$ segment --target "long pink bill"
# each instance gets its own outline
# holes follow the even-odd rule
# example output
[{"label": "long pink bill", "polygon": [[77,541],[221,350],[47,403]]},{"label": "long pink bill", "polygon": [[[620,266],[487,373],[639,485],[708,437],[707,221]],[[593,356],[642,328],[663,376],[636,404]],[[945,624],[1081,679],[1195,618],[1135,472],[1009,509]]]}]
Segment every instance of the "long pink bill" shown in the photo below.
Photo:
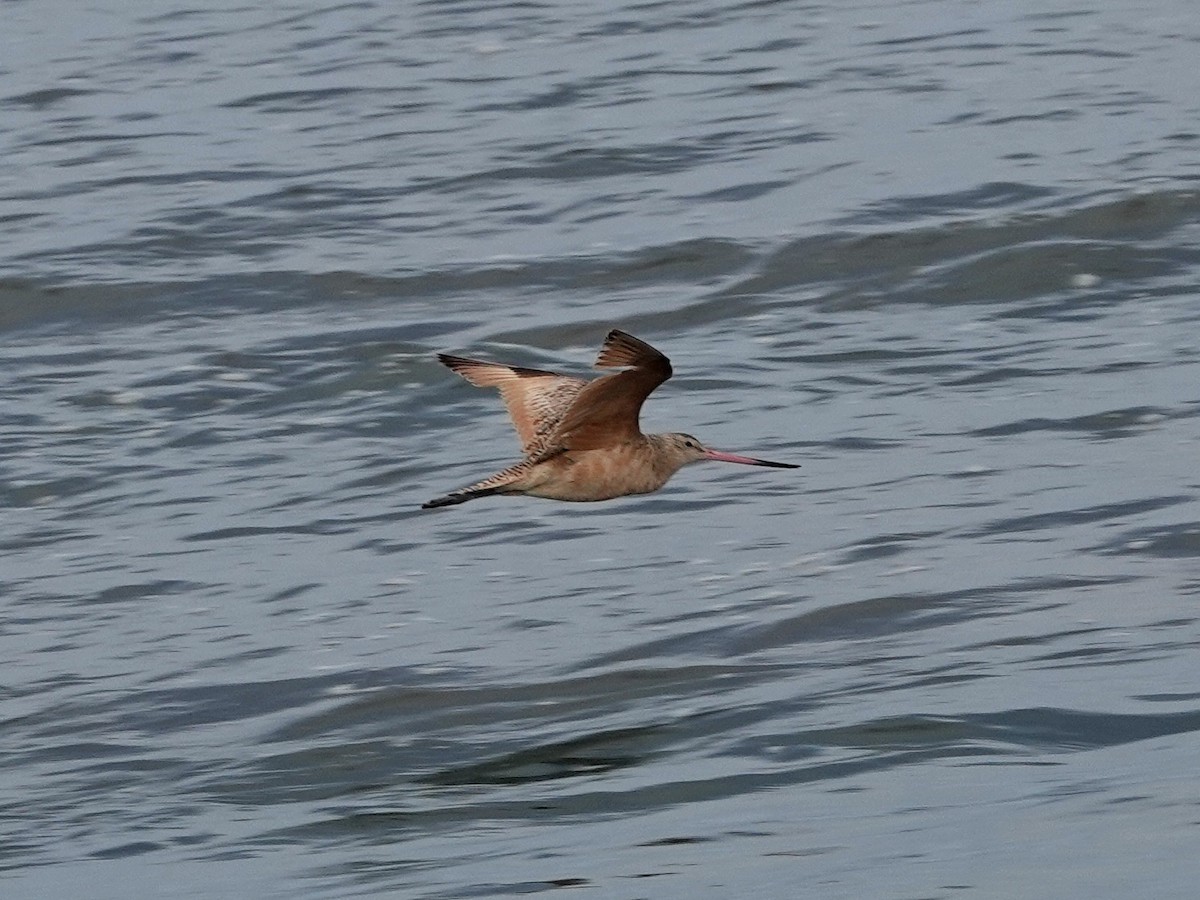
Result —
[{"label": "long pink bill", "polygon": [[717,461],[750,465],[783,468],[799,468],[799,465],[763,460],[715,450],[707,449],[705,453],[705,458]]}]

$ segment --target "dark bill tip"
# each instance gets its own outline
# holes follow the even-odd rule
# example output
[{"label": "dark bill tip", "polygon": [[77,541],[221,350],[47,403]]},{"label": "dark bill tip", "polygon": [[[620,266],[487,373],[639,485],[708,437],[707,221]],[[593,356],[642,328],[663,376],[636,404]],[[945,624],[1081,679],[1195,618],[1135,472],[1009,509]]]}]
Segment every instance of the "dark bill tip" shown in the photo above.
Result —
[{"label": "dark bill tip", "polygon": [[799,468],[799,465],[769,461],[710,449],[704,452],[705,457],[712,460],[749,465],[783,468]]}]

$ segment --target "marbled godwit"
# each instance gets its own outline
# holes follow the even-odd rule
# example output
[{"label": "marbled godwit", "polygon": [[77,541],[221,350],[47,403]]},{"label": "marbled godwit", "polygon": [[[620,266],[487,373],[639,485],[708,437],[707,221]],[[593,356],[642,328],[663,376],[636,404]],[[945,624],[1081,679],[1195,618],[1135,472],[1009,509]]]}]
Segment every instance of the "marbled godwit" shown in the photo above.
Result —
[{"label": "marbled godwit", "polygon": [[798,466],[710,450],[689,434],[641,434],[638,414],[646,397],[673,374],[668,358],[650,345],[620,330],[611,330],[594,365],[599,368],[623,368],[621,372],[604,375],[589,382],[551,372],[439,354],[439,360],[476,387],[498,387],[522,444],[524,458],[518,463],[482,481],[423,504],[423,509],[447,506],[494,494],[516,494],[567,501],[596,501],[659,490],[682,466],[705,459],[786,469]]}]

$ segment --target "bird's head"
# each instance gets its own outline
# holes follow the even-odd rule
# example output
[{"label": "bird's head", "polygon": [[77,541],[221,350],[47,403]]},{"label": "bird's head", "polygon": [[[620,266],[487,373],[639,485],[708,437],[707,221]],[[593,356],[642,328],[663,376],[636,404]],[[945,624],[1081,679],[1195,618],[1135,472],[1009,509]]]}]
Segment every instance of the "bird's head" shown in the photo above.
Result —
[{"label": "bird's head", "polygon": [[783,468],[798,468],[798,465],[764,460],[706,448],[696,437],[683,433],[662,435],[667,453],[678,468],[693,462],[710,460],[749,465]]}]

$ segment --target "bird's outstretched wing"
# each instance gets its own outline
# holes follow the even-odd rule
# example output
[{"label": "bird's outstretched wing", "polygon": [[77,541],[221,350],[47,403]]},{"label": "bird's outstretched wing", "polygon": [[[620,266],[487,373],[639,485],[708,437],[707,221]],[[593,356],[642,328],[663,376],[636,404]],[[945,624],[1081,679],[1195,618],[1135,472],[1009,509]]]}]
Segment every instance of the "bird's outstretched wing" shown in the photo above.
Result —
[{"label": "bird's outstretched wing", "polygon": [[582,380],[540,370],[513,366],[439,353],[438,360],[474,385],[481,387],[498,387],[526,455],[540,448],[548,436],[553,433],[574,400],[588,382]]},{"label": "bird's outstretched wing", "polygon": [[606,375],[587,383],[575,393],[568,408],[534,454],[541,459],[568,450],[592,450],[621,444],[640,434],[639,412],[648,394],[672,376],[672,369],[668,358],[649,344],[622,331],[615,329],[609,332],[595,364],[599,368],[625,368],[622,372]]}]

